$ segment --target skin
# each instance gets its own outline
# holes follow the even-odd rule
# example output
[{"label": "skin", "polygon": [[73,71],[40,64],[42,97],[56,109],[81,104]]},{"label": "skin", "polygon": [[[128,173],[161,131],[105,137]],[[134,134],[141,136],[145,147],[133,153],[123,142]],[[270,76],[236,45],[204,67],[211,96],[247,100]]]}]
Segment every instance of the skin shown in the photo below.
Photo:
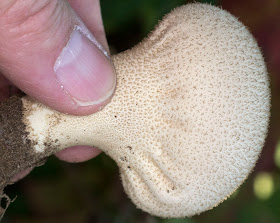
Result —
[{"label": "skin", "polygon": [[[51,77],[48,77],[48,68],[38,67],[37,63],[33,61],[37,59],[31,56],[42,52],[48,55],[44,60],[49,61],[54,62],[69,39],[74,22],[78,15],[93,35],[108,52],[108,46],[101,17],[100,4],[98,0],[48,0],[44,1],[30,0],[0,0],[0,31],[6,35],[0,35],[0,46],[1,50],[0,57],[0,66],[2,75],[0,77],[1,85],[1,100],[11,95],[18,88],[42,103],[58,111],[75,115],[87,115],[95,112],[108,103],[110,99],[100,104],[88,106],[79,106],[73,103],[62,90],[52,83]],[[86,146],[77,146],[63,150],[55,155],[60,159],[69,162],[83,162],[93,158],[101,152],[98,149]],[[14,177],[14,182],[27,175],[31,170],[26,170]],[[40,71],[44,69],[45,76],[40,76],[36,71]],[[40,49],[35,48],[40,45]]]}]

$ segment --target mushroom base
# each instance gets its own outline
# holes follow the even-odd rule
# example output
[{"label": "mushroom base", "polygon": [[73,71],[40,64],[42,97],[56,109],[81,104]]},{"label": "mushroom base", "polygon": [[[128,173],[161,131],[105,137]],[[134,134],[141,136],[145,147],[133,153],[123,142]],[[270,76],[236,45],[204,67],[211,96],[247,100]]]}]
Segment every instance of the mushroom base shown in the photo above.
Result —
[{"label": "mushroom base", "polygon": [[43,153],[37,153],[32,149],[32,143],[27,137],[26,127],[22,120],[23,116],[23,106],[21,98],[18,96],[13,96],[5,102],[0,104],[0,164],[0,202],[5,198],[6,202],[5,208],[0,206],[0,220],[11,200],[4,192],[4,188],[8,185],[13,183],[12,180],[13,176],[27,168],[39,166],[45,163],[45,158],[51,154]]}]

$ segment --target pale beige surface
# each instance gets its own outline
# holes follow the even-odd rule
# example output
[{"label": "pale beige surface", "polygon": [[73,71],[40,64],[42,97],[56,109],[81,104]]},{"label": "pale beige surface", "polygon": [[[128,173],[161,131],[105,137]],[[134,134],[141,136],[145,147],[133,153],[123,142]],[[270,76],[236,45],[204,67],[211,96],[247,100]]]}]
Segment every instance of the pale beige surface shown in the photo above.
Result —
[{"label": "pale beige surface", "polygon": [[265,65],[260,51],[255,41],[246,28],[228,13],[210,5],[198,4],[190,4],[176,9],[164,18],[153,33],[141,43],[132,49],[112,57],[118,76],[116,93],[111,103],[101,111],[88,117],[73,117],[46,110],[41,117],[37,112],[48,109],[36,104],[30,109],[32,102],[27,98],[23,100],[28,109],[25,120],[29,127],[30,138],[39,142],[35,148],[39,153],[45,150],[44,143],[55,145],[60,149],[79,144],[97,146],[114,159],[120,168],[121,176],[125,190],[129,196],[138,207],[154,215],[165,217],[176,217],[191,216],[212,208],[229,196],[244,180],[253,168],[264,144],[268,126],[270,102],[269,82]]}]

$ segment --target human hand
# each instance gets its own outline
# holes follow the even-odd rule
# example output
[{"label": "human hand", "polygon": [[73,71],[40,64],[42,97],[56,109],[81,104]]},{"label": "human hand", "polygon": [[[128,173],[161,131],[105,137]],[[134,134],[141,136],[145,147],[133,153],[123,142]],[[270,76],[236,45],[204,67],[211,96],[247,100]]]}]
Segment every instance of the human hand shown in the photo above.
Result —
[{"label": "human hand", "polygon": [[[44,104],[58,111],[74,115],[87,115],[96,112],[109,102],[115,88],[116,79],[114,69],[109,58],[108,47],[104,31],[100,9],[99,0],[0,0],[0,72],[12,83],[27,94]],[[59,159],[70,162],[82,162],[90,159],[101,153],[96,148],[83,146],[68,148],[56,154]],[[27,170],[14,177],[15,181],[28,174],[31,170]],[[3,89],[7,88],[9,84],[1,77],[5,86]]]}]

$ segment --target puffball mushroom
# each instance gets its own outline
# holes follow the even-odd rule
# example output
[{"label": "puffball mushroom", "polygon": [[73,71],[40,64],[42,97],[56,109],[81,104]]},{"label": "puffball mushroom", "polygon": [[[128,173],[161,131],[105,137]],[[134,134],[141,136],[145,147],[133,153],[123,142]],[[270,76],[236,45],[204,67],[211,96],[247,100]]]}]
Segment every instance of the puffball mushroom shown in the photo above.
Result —
[{"label": "puffball mushroom", "polygon": [[77,117],[56,112],[35,101],[27,96],[19,99],[13,98],[1,105],[1,122],[2,126],[0,179],[2,188],[9,183],[13,175],[24,168],[36,166],[46,157],[64,148],[77,145],[91,145],[99,148],[117,162],[125,191],[137,207],[153,215],[164,217],[177,217],[192,216],[215,207],[237,189],[252,170],[264,144],[269,122],[270,98],[269,81],[264,60],[256,42],[245,26],[229,13],[211,5],[195,3],[176,8],[162,20],[153,32],[142,42],[133,48],[112,57],[118,78],[116,92],[111,102],[101,111],[85,117]]}]

